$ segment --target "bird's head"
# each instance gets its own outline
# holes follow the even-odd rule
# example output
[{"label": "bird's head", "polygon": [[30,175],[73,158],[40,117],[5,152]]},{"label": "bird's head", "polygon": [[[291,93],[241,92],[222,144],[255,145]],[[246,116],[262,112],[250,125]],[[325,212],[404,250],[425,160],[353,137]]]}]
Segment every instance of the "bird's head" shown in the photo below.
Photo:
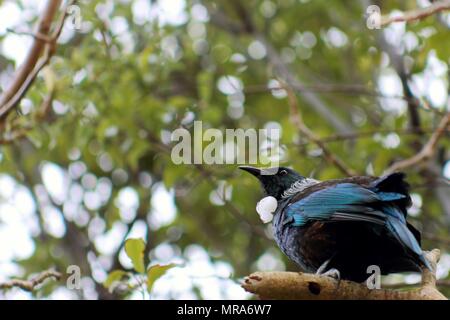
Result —
[{"label": "bird's head", "polygon": [[[295,171],[289,168],[283,167],[265,169],[257,168],[249,166],[240,166],[239,168],[250,173],[256,177],[260,181],[265,192],[267,196],[272,196],[279,200],[281,199],[284,192],[291,187],[294,182],[305,179],[306,178],[302,176]],[[272,174],[264,174],[263,170],[264,170]]]}]

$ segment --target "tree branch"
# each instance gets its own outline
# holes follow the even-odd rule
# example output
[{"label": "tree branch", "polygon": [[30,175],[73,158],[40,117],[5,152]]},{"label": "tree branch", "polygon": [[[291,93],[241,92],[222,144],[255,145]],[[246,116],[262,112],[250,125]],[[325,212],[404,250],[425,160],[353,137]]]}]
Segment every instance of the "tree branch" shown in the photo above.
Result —
[{"label": "tree branch", "polygon": [[427,258],[433,266],[433,273],[427,269],[423,270],[421,287],[406,291],[401,291],[386,289],[368,289],[367,285],[345,280],[337,281],[329,277],[305,273],[287,272],[257,272],[245,278],[244,282],[241,286],[247,291],[256,294],[262,299],[316,300],[385,300],[446,300],[447,298],[436,289],[436,275],[435,277],[436,264],[440,256],[440,252],[437,248],[432,251],[425,254]]},{"label": "tree branch", "polygon": [[421,8],[405,12],[400,16],[381,16],[381,26],[384,26],[394,22],[409,22],[417,20],[421,20],[433,14],[447,10],[450,10],[450,0],[439,1],[435,2],[429,6],[424,8]]},{"label": "tree branch", "polygon": [[323,141],[315,135],[313,131],[308,128],[303,121],[298,109],[297,99],[289,85],[284,85],[285,89],[288,95],[288,100],[290,108],[290,113],[291,121],[303,135],[305,135],[308,139],[314,143],[322,150],[324,157],[329,163],[333,165],[344,174],[347,176],[354,176],[358,174],[346,165],[343,161],[331,152]]},{"label": "tree branch", "polygon": [[[56,42],[63,28],[65,19],[67,15],[67,10],[64,11],[53,33],[51,33],[51,25],[61,2],[60,0],[49,0],[39,21],[33,44],[23,64],[18,69],[9,87],[5,90],[0,98],[0,119],[4,118],[20,101],[23,98],[40,71],[48,64],[56,49]],[[77,2],[73,0],[67,4],[67,7]]]},{"label": "tree branch", "polygon": [[[366,138],[372,138],[376,134],[384,134],[395,133],[398,135],[406,136],[411,135],[417,135],[409,129],[400,128],[402,129],[375,129],[362,131],[358,131],[350,134],[335,134],[328,136],[321,137],[320,140],[324,143],[328,143],[341,141],[346,140],[352,140]],[[430,134],[434,133],[435,129],[426,128],[422,128],[423,135]],[[300,142],[298,143],[287,144],[285,145],[301,146],[309,143],[307,142]],[[444,133],[450,133],[450,130],[446,129]]]},{"label": "tree branch", "polygon": [[444,134],[450,125],[450,112],[448,112],[440,122],[438,126],[428,141],[423,147],[420,152],[410,158],[399,161],[390,166],[384,173],[387,174],[397,171],[403,170],[410,167],[423,163],[430,159],[434,154],[439,140]]},{"label": "tree branch", "polygon": [[[442,177],[442,172],[443,164],[439,162],[436,158],[432,161],[428,161],[436,152],[437,146],[429,148],[431,145],[425,145],[422,143],[423,131],[420,125],[420,115],[418,109],[419,105],[417,100],[414,100],[414,96],[409,84],[410,71],[405,66],[405,61],[403,56],[399,47],[388,42],[384,34],[380,33],[378,38],[380,45],[389,56],[392,66],[394,67],[402,82],[404,95],[410,97],[408,101],[408,106],[411,131],[417,134],[417,139],[411,142],[411,147],[417,156],[407,160],[394,164],[386,172],[391,172],[402,169],[402,167],[394,167],[398,165],[409,167],[418,164],[426,164],[420,172],[423,177],[432,181]],[[433,191],[441,206],[443,211],[447,216],[448,221],[450,222],[450,198],[448,198],[448,191],[447,187],[440,185],[434,185]],[[444,127],[444,131],[439,134],[444,135],[446,130]],[[445,118],[446,114],[441,115]],[[427,223],[425,221],[425,229]]]},{"label": "tree branch", "polygon": [[43,283],[48,279],[52,278],[56,280],[60,280],[62,276],[59,272],[50,269],[40,273],[36,276],[28,280],[14,279],[8,281],[0,284],[0,290],[4,290],[9,289],[16,287],[23,289],[23,290],[31,292],[35,290],[39,285]]},{"label": "tree branch", "polygon": [[[274,69],[276,74],[286,83],[295,88],[302,88],[304,85],[297,76],[293,75],[289,68],[285,65],[276,49],[272,45],[263,34],[257,34],[256,38],[262,43],[263,43],[267,51],[268,58]],[[347,134],[352,132],[352,126],[343,122],[337,115],[333,113],[327,105],[313,92],[309,91],[303,91],[302,97],[313,109],[316,113],[320,115],[340,133],[343,134]]]},{"label": "tree branch", "polygon": [[[276,75],[281,78],[285,82],[294,87],[303,87],[300,77],[294,75],[289,68],[283,61],[278,51],[267,38],[264,34],[260,33],[255,27],[251,20],[250,16],[243,6],[238,1],[233,2],[236,8],[236,12],[243,22],[241,24],[237,23],[232,20],[221,11],[214,9],[205,1],[203,3],[207,8],[211,18],[211,23],[233,35],[240,35],[245,34],[254,36],[255,39],[260,41],[265,47],[267,51],[267,57]],[[351,124],[348,124],[339,119],[332,111],[330,107],[325,104],[314,92],[306,91],[301,96],[312,108],[315,112],[321,116],[340,133],[347,134],[351,132],[353,128]]]}]

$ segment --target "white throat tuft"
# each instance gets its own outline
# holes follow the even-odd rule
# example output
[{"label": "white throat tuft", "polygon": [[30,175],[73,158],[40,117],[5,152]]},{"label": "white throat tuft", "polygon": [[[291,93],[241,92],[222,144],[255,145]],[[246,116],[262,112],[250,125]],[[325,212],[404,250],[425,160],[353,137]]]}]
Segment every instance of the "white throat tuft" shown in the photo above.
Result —
[{"label": "white throat tuft", "polygon": [[263,223],[268,223],[272,221],[274,212],[275,212],[278,206],[278,202],[275,198],[271,196],[268,196],[262,199],[257,203],[256,210],[260,217]]}]

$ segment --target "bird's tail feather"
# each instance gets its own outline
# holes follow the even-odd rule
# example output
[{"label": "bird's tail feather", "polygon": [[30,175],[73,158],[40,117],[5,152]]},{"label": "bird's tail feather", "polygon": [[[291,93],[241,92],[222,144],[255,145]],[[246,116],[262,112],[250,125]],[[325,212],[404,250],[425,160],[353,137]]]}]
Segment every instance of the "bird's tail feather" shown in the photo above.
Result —
[{"label": "bird's tail feather", "polygon": [[401,244],[405,246],[415,254],[419,258],[420,262],[424,265],[430,270],[433,270],[428,260],[426,259],[420,246],[416,239],[410,230],[408,229],[406,224],[399,219],[388,214],[386,222],[388,227]]}]

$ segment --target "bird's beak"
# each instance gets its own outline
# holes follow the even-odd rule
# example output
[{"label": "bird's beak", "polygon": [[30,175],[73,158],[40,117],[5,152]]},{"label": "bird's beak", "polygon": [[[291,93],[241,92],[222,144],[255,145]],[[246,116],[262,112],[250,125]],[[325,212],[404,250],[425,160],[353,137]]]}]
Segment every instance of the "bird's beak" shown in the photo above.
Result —
[{"label": "bird's beak", "polygon": [[239,166],[239,169],[246,171],[253,175],[257,177],[260,176],[261,172],[261,169],[255,167],[247,166]]}]

